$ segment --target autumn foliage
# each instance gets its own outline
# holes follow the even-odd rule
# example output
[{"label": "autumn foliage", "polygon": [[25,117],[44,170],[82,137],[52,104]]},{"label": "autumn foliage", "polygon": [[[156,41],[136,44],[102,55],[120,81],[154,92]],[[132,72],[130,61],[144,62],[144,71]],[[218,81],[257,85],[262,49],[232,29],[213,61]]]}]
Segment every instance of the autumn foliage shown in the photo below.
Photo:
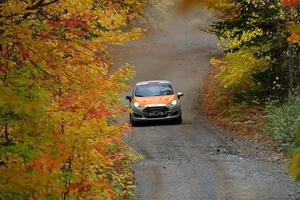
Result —
[{"label": "autumn foliage", "polygon": [[128,88],[127,82],[134,73],[127,65],[113,70],[111,66],[111,57],[107,51],[109,44],[120,44],[138,38],[143,34],[139,27],[123,28],[140,14],[143,4],[142,0],[130,0],[120,1],[102,0],[98,1],[90,0],[35,0],[31,1],[9,0],[0,2],[0,30],[1,34],[0,45],[0,129],[1,133],[0,160],[0,199],[130,199],[133,185],[130,164],[135,157],[122,139],[122,135],[129,128],[119,119],[126,110],[121,104],[120,94]]},{"label": "autumn foliage", "polygon": [[[288,26],[288,29],[290,33],[290,36],[288,37],[288,41],[294,43],[296,43],[299,47],[300,45],[300,29],[299,22],[295,21],[291,22],[292,25]],[[289,9],[293,9],[299,5],[300,1],[298,0],[283,0],[281,1],[284,6]]]},{"label": "autumn foliage", "polygon": [[291,8],[297,6],[300,2],[299,0],[283,0],[281,1],[284,6]]}]

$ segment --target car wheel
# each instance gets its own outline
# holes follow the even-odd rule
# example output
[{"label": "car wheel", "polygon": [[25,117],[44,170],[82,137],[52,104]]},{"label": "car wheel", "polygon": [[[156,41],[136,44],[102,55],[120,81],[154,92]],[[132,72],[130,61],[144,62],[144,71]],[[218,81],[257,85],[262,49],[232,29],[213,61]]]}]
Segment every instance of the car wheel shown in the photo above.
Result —
[{"label": "car wheel", "polygon": [[134,121],[131,114],[130,115],[130,122],[133,128],[134,127],[138,125],[138,123]]},{"label": "car wheel", "polygon": [[180,116],[176,119],[174,120],[175,124],[181,124],[182,122],[182,115],[180,113]]}]

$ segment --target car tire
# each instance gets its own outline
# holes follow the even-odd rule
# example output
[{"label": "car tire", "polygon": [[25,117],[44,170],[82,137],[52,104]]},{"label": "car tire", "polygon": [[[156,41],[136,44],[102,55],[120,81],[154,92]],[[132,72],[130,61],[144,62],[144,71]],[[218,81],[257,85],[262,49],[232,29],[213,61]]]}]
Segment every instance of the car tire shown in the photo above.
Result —
[{"label": "car tire", "polygon": [[136,127],[138,124],[138,123],[134,121],[131,114],[130,115],[130,125],[131,123],[132,127]]},{"label": "car tire", "polygon": [[175,124],[181,124],[182,122],[182,115],[180,113],[180,116],[176,119],[174,121]]}]

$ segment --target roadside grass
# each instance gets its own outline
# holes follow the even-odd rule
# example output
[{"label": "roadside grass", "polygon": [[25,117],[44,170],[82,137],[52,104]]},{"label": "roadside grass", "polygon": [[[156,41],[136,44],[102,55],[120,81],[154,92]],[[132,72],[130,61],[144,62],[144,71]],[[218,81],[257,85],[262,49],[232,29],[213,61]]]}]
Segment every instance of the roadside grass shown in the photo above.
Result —
[{"label": "roadside grass", "polygon": [[284,152],[288,154],[292,153],[296,146],[299,146],[299,135],[296,134],[300,127],[300,101],[291,101],[282,105],[274,104],[270,104],[267,108],[268,111],[266,119],[261,126],[262,134],[273,139],[276,143],[276,149],[279,151]]},{"label": "roadside grass", "polygon": [[[266,112],[264,108],[260,106],[248,105],[245,103],[233,103],[232,99],[234,95],[234,91],[226,90],[213,78],[213,74],[211,74],[206,84],[202,90],[200,103],[201,111],[211,120],[218,125],[232,132],[242,135],[247,138],[252,139],[256,138],[257,130],[257,125],[264,121],[266,116]],[[269,141],[267,138],[260,140]]]},{"label": "roadside grass", "polygon": [[297,139],[298,135],[296,133],[300,128],[300,101],[294,101],[286,103],[273,102],[259,105],[239,102],[234,102],[234,98],[235,90],[225,89],[214,77],[214,71],[210,76],[202,90],[200,103],[201,111],[211,120],[216,124],[226,129],[227,130],[240,135],[248,139],[253,139],[271,147],[275,150],[289,156],[293,151],[296,146],[299,146],[299,142]]}]

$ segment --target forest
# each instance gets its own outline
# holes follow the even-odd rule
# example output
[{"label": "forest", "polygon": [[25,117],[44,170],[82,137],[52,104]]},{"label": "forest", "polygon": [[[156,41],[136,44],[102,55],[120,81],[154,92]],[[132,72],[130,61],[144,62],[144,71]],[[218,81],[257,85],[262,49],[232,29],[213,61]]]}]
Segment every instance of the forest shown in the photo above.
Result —
[{"label": "forest", "polygon": [[[131,133],[131,128],[121,117],[129,112],[127,107],[122,104],[124,93],[130,89],[129,83],[136,71],[128,64],[116,67],[112,65],[112,55],[108,52],[111,45],[121,45],[143,37],[145,30],[131,22],[141,17],[147,0],[29,0],[1,0],[0,5],[0,42],[1,48],[0,55],[0,199],[45,199],[49,200],[68,199],[135,199],[135,186],[132,167],[134,161],[140,157],[124,141],[124,136]],[[216,11],[216,19],[209,27],[209,32],[217,37],[219,53],[210,59],[211,74],[201,95],[201,110],[215,123],[247,138],[253,138],[274,148],[280,156],[290,158],[289,165],[290,172],[300,183],[300,7],[300,0],[182,0],[180,10],[185,11],[200,4]]]}]

